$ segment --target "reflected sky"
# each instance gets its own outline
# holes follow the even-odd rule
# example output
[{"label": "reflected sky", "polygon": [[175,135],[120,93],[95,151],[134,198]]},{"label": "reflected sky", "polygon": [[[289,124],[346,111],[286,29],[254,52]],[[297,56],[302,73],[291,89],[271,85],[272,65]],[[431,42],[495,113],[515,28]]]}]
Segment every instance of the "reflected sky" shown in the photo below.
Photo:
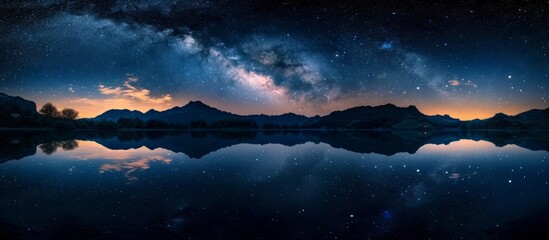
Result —
[{"label": "reflected sky", "polygon": [[545,236],[549,201],[547,165],[548,152],[530,150],[511,144],[499,147],[490,142],[463,139],[446,144],[425,144],[414,153],[401,152],[390,156],[376,153],[357,153],[323,143],[306,142],[292,145],[240,143],[225,147],[196,158],[160,147],[154,148],[142,147],[123,149],[111,149],[94,141],[77,140],[78,147],[71,150],[60,148],[49,156],[38,148],[35,155],[0,164],[0,209],[3,213],[0,218],[2,239],[18,236],[33,238],[83,238],[87,237],[156,238],[170,239],[189,238],[303,238],[400,238],[405,237],[446,239],[453,238],[498,239]]},{"label": "reflected sky", "polygon": [[128,179],[133,180],[138,179],[130,174],[136,171],[149,169],[152,162],[159,162],[164,164],[168,164],[172,162],[173,155],[179,155],[165,149],[159,148],[151,150],[144,146],[136,149],[120,150],[112,150],[92,141],[78,141],[78,146],[82,146],[79,150],[74,152],[68,151],[61,153],[56,157],[61,159],[76,160],[88,160],[102,162],[98,173],[103,173],[109,171],[123,172]]},{"label": "reflected sky", "polygon": [[[183,153],[178,153],[162,148],[149,149],[145,146],[126,149],[110,149],[94,141],[78,140],[73,143],[80,148],[76,151],[71,151],[76,148],[64,148],[53,157],[58,160],[81,161],[92,161],[99,165],[99,173],[109,172],[107,171],[122,172],[128,179],[137,180],[130,174],[136,171],[149,169],[152,163],[170,164],[175,158],[181,161],[187,161],[191,158]],[[251,144],[239,144],[208,154],[202,158],[207,159],[215,158],[224,159],[227,154],[243,161],[250,160],[261,161],[261,171],[274,173],[286,164],[286,160],[296,148],[308,154],[317,152],[322,149],[322,156],[320,160],[325,160],[337,158],[356,158],[355,153],[339,149],[335,149],[324,143],[315,144],[310,142],[292,147],[276,144],[255,145]],[[415,154],[405,153],[400,153],[399,157],[407,159],[419,159],[423,161],[423,157],[439,157],[448,161],[471,158],[475,159],[485,158],[498,160],[509,158],[509,154],[535,154],[535,152],[527,150],[511,143],[500,148],[490,142],[482,140],[477,141],[468,139],[462,139],[448,144],[426,144],[419,148]],[[384,159],[383,155],[379,155],[375,154],[359,154],[361,159],[366,157]],[[460,173],[451,173],[450,178],[455,178]],[[251,151],[257,147],[261,147],[260,151]],[[45,152],[43,145],[39,149]],[[268,155],[260,153],[269,151]],[[300,156],[303,158],[308,156]],[[391,159],[391,157],[384,158]]]},{"label": "reflected sky", "polygon": [[[496,147],[496,145],[490,142],[482,140],[478,141],[467,139],[461,139],[461,140],[449,143],[448,145],[442,144],[427,144],[421,147],[418,151],[422,152],[435,153],[443,153],[449,151],[453,153],[460,154],[466,153],[473,154],[490,150]],[[509,147],[516,148],[516,145],[507,145],[503,147]]]}]

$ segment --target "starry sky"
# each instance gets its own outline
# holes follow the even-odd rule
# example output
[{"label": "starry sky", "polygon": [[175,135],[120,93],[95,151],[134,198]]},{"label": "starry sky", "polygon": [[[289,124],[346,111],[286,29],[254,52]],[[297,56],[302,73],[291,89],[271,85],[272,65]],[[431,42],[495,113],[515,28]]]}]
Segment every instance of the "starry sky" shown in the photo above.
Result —
[{"label": "starry sky", "polygon": [[360,105],[377,105],[391,103],[401,106],[415,105],[425,114],[447,114],[462,119],[487,118],[498,112],[514,114],[534,108],[547,108],[549,76],[549,1],[447,1],[436,3],[425,1],[323,1],[169,0],[79,0],[5,0],[0,3],[0,92],[34,100],[39,106],[50,101],[60,108],[70,107],[80,111],[81,117],[93,117],[111,108],[124,108],[145,111],[151,108],[162,110],[184,105],[191,100],[199,100],[218,108],[240,114],[278,114],[292,112],[309,116],[320,115]]}]

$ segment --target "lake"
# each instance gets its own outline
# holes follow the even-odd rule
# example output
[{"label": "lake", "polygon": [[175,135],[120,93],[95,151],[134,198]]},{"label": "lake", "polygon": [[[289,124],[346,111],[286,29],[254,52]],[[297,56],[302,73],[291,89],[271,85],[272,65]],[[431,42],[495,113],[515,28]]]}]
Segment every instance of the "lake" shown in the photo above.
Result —
[{"label": "lake", "polygon": [[113,132],[82,132],[8,131],[0,132],[0,239],[7,239],[213,239],[457,239],[544,239],[549,235],[549,135],[545,132],[459,132],[315,131],[297,131],[251,131]]}]

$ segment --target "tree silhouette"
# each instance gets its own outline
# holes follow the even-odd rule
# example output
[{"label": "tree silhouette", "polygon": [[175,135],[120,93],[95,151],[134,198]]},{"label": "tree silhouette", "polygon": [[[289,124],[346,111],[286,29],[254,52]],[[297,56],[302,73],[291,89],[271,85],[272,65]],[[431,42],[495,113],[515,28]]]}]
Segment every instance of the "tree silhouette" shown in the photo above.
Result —
[{"label": "tree silhouette", "polygon": [[61,117],[66,119],[73,120],[77,118],[79,113],[75,110],[70,108],[66,108],[61,111]]},{"label": "tree silhouette", "polygon": [[61,142],[61,148],[66,151],[74,150],[75,149],[79,146],[77,141],[75,140],[66,140]]},{"label": "tree silhouette", "polygon": [[39,145],[39,147],[45,154],[50,155],[56,152],[58,147],[60,147],[60,143],[58,142],[53,141],[53,142],[43,144]]},{"label": "tree silhouette", "polygon": [[59,116],[60,114],[55,106],[51,103],[46,103],[46,104],[42,106],[42,108],[38,111],[41,113],[46,116],[53,118],[55,118]]}]

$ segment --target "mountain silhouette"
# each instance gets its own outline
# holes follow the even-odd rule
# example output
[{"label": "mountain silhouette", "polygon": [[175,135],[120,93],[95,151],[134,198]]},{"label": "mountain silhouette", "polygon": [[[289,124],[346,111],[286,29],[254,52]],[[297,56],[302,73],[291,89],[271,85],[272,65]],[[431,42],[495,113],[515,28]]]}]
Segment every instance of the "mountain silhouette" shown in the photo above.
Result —
[{"label": "mountain silhouette", "polygon": [[[138,119],[144,121],[154,120],[161,123],[174,124],[165,126],[179,126],[195,128],[237,128],[294,129],[300,128],[313,129],[414,129],[418,130],[433,129],[487,129],[510,130],[549,130],[549,109],[534,109],[512,116],[501,113],[496,114],[490,118],[482,120],[461,121],[446,115],[429,116],[422,113],[414,106],[400,107],[393,104],[387,104],[379,106],[361,106],[333,112],[324,116],[309,117],[292,113],[287,113],[280,115],[239,115],[212,107],[200,101],[192,101],[185,105],[162,111],[152,109],[144,113],[136,110],[120,109],[109,110],[89,120],[97,122],[108,121],[117,122],[120,118],[131,119]],[[44,127],[44,120],[37,112],[35,103],[20,97],[15,97],[0,93],[0,125],[5,127],[34,126]],[[62,122],[66,124],[82,123],[77,125],[83,128],[93,125],[88,122],[83,121],[71,123]],[[114,129],[117,124],[110,124],[107,129]],[[163,124],[150,124],[149,129]],[[202,124],[193,124],[197,122]]]},{"label": "mountain silhouette", "polygon": [[423,114],[414,106],[410,106],[406,108],[398,107],[392,104],[383,105],[374,107],[370,106],[366,106],[354,107],[346,110],[333,112],[328,115],[306,123],[306,126],[312,128],[337,128],[360,129],[389,128],[397,127],[398,128],[415,128],[425,125],[423,124],[413,124],[409,126],[405,126],[399,127],[397,124],[407,121],[420,123],[426,120],[427,116]]},{"label": "mountain silhouette", "polygon": [[[434,124],[428,121],[431,118],[423,114],[414,106],[404,108],[389,104],[374,107],[368,106],[356,107],[341,111],[336,111],[326,116],[321,117],[317,116],[313,117],[308,117],[292,113],[288,113],[280,115],[250,115],[244,116],[231,113],[220,110],[207,105],[199,101],[192,101],[182,107],[177,107],[164,111],[159,111],[151,110],[145,113],[137,111],[121,110],[110,110],[97,116],[94,120],[110,120],[115,121],[121,117],[128,118],[138,118],[142,120],[157,120],[169,123],[173,123],[188,124],[193,121],[203,121],[207,123],[230,119],[248,120],[253,121],[260,126],[264,126],[269,123],[274,126],[278,126],[314,128],[347,128],[351,129],[382,128],[419,128],[427,125],[431,128]],[[443,122],[439,120],[435,123]],[[401,123],[406,120],[406,124]]]},{"label": "mountain silhouette", "polygon": [[274,116],[261,114],[262,115],[253,115],[243,116],[220,110],[205,104],[200,101],[190,101],[187,105],[180,107],[176,107],[163,111],[150,110],[145,113],[138,111],[131,111],[126,109],[118,110],[109,110],[95,117],[94,120],[106,120],[115,121],[121,118],[138,118],[144,121],[151,120],[157,120],[168,123],[178,123],[188,125],[192,122],[197,121],[203,121],[208,124],[225,120],[247,120],[255,122],[257,125],[262,126],[266,124],[276,124],[292,126],[300,125],[312,119],[305,116],[292,113],[288,113]]},{"label": "mountain silhouette", "polygon": [[185,120],[187,124],[188,123],[194,121],[203,121],[207,123],[211,123],[222,120],[229,119],[238,118],[238,115],[223,111],[205,104],[200,101],[191,101],[186,105],[182,107],[176,107],[163,112],[158,112],[151,116],[146,116],[145,120],[153,119],[162,121],[170,123],[182,123],[181,120]]},{"label": "mountain silhouette", "polygon": [[542,110],[538,109],[534,109],[518,114],[514,116],[510,116],[503,113],[497,113],[492,117],[487,119],[481,120],[477,119],[469,121],[463,121],[460,128],[469,129],[510,129],[521,130],[544,129],[549,129],[549,108]]},{"label": "mountain silhouette", "polygon": [[108,120],[115,121],[119,119],[120,118],[143,118],[144,114],[141,112],[136,110],[120,109],[113,109],[107,111],[100,115],[95,118],[95,120]]},{"label": "mountain silhouette", "polygon": [[514,116],[510,116],[500,113],[490,118],[482,120],[461,121],[448,115],[439,115],[429,116],[422,113],[413,105],[406,107],[399,107],[393,104],[388,104],[377,106],[361,106],[333,112],[325,116],[319,116],[309,117],[292,113],[288,113],[280,115],[240,115],[220,110],[198,101],[191,101],[187,105],[163,111],[150,110],[145,113],[127,110],[110,110],[98,116],[93,120],[108,120],[115,121],[120,118],[138,118],[145,121],[150,120],[157,120],[169,123],[175,123],[189,126],[192,122],[201,121],[209,125],[218,121],[231,120],[242,120],[251,121],[263,128],[295,128],[318,129],[437,129],[523,129],[549,129],[549,109],[541,110],[534,109]]},{"label": "mountain silhouette", "polygon": [[135,110],[131,111],[126,109],[120,110],[110,110],[94,118],[94,120],[108,120],[115,121],[121,118],[138,118],[145,121],[148,120],[157,120],[169,123],[181,123],[188,124],[193,121],[203,121],[207,123],[211,123],[222,120],[240,118],[240,116],[214,108],[205,104],[200,101],[190,101],[186,106],[172,108],[165,111],[157,111],[152,109],[144,113]]},{"label": "mountain silhouette", "polygon": [[0,111],[12,114],[27,115],[37,114],[36,108],[36,104],[34,102],[15,96],[10,96],[6,94],[2,93],[0,93]]}]

